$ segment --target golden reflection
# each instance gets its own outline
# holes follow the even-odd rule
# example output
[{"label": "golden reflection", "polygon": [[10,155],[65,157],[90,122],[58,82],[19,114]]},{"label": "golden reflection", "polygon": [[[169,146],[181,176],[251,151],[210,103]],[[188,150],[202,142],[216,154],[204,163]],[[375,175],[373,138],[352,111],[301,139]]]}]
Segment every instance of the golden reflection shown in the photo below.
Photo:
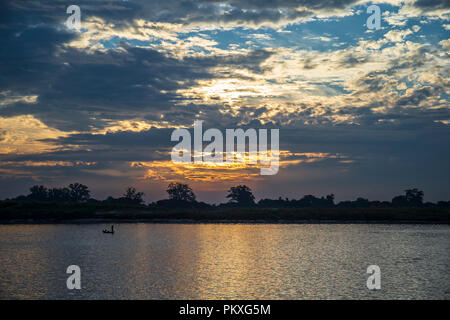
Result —
[{"label": "golden reflection", "polygon": [[[194,274],[195,282],[199,285],[195,288],[191,288],[193,294],[200,299],[230,299],[240,296],[258,296],[263,297],[268,293],[262,292],[257,292],[261,286],[260,279],[255,276],[257,270],[263,274],[273,272],[266,262],[276,263],[278,254],[276,248],[271,241],[272,237],[278,233],[281,237],[282,230],[277,226],[262,225],[258,226],[252,225],[232,224],[234,225],[201,225],[195,226],[197,239],[195,243],[198,247],[193,269],[202,271]],[[265,279],[274,283],[275,288],[282,284],[276,279]],[[262,230],[270,228],[271,238],[266,237]],[[210,241],[213,237],[217,241]]]}]

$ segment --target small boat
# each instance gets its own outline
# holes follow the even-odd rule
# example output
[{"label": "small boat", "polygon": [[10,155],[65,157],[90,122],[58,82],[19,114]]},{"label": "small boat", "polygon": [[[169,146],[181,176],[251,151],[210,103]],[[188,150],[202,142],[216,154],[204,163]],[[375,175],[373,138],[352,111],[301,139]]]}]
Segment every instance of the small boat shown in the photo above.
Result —
[{"label": "small boat", "polygon": [[111,230],[104,229],[102,232],[105,233],[114,234],[114,227],[112,224],[111,229]]}]

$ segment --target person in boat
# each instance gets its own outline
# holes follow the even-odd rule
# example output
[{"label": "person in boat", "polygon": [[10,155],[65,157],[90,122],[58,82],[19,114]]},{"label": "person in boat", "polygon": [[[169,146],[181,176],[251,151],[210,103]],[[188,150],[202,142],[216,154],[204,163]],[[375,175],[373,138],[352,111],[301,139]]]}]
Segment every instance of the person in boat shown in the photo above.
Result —
[{"label": "person in boat", "polygon": [[114,227],[112,224],[111,229],[111,231],[110,231],[106,229],[103,230],[103,233],[114,233]]}]

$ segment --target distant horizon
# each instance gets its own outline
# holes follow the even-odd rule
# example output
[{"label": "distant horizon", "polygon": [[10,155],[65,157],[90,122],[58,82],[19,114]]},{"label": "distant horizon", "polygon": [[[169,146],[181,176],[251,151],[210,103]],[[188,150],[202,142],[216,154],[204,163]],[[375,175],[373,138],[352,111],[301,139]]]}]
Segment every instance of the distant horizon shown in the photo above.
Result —
[{"label": "distant horizon", "polygon": [[[395,196],[402,196],[406,190],[416,189],[423,192],[424,191],[417,188],[407,188],[393,195],[390,199],[378,199],[368,198],[361,196],[357,196],[347,199],[338,199],[334,193],[322,194],[305,193],[297,196],[291,197],[280,195],[276,197],[259,197],[255,196],[255,204],[264,199],[273,200],[281,200],[285,201],[286,199],[290,201],[295,200],[299,200],[304,197],[311,195],[317,198],[325,197],[329,195],[333,195],[334,203],[337,204],[342,202],[355,201],[360,198],[368,200],[371,202],[391,202]],[[115,195],[111,194],[103,197],[97,197],[93,191],[89,188],[90,195],[89,199],[100,201],[105,201],[109,198],[117,199],[124,195],[125,187],[122,192],[116,193]],[[230,200],[226,196],[229,192],[229,188],[224,190],[223,191],[223,201],[219,202],[212,202],[203,200],[197,197],[198,202],[204,202],[211,205],[216,205],[228,203]],[[158,202],[156,201],[170,199],[165,190],[165,195],[160,198],[148,200],[148,196],[144,193],[142,197],[144,205],[146,205]],[[423,196],[423,203],[433,203],[435,204],[439,202],[450,202],[450,199],[440,199],[433,201],[427,200],[426,193]],[[29,188],[27,192],[11,197],[0,199],[0,201],[11,200],[20,197],[30,195]],[[51,187],[41,184],[37,184],[34,186],[42,186],[47,189],[58,188],[62,188],[67,186],[54,187],[56,186]],[[196,196],[198,196],[196,190],[192,190]],[[250,189],[253,194],[255,194],[255,190]],[[137,192],[141,192],[143,190],[136,190]]]}]

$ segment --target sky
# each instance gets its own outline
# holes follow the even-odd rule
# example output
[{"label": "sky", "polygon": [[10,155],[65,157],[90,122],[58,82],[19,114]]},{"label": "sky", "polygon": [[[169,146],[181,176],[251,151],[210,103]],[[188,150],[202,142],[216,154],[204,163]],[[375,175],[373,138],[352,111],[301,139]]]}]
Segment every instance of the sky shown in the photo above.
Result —
[{"label": "sky", "polygon": [[[0,199],[26,194],[31,186],[37,184],[56,187],[78,182],[88,185],[94,198],[103,199],[110,195],[119,196],[130,185],[144,192],[148,202],[166,198],[165,188],[171,182],[189,183],[199,200],[214,203],[226,201],[226,191],[232,186],[243,184],[250,186],[257,198],[299,198],[306,194],[319,196],[333,193],[338,201],[364,197],[373,200],[390,200],[408,188],[416,187],[424,191],[426,201],[450,200],[450,107],[449,102],[450,2],[445,0],[376,1],[354,0],[314,1],[298,0],[230,0],[140,1],[110,0],[64,1],[56,0],[30,1],[2,0],[0,6]],[[261,176],[253,165],[219,166],[172,163],[170,153],[176,142],[170,141],[171,133],[178,128],[192,128],[195,120],[203,120],[203,128],[279,129],[280,167],[277,175]],[[66,27],[67,7],[73,4],[80,6],[81,30]],[[366,8],[375,3],[381,10],[381,29],[369,29],[366,22],[370,15]]]}]

